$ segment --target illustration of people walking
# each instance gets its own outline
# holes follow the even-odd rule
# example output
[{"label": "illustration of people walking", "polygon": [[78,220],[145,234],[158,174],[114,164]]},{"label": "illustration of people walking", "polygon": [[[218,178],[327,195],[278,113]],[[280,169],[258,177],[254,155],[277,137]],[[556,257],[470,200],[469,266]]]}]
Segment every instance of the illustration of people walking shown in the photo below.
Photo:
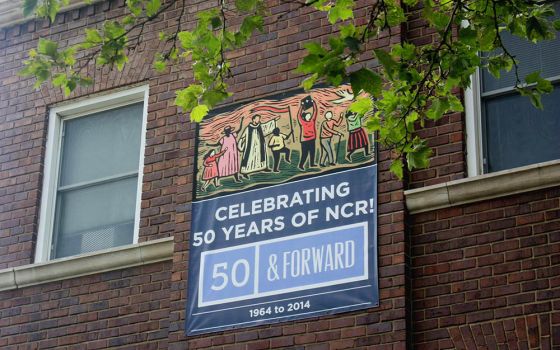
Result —
[{"label": "illustration of people walking", "polygon": [[298,122],[301,128],[301,133],[300,137],[301,149],[300,161],[298,167],[300,170],[304,170],[304,165],[309,157],[309,167],[315,167],[316,131],[316,122],[318,113],[316,104],[310,95],[309,95],[300,101],[300,107],[297,116]]},{"label": "illustration of people walking", "polygon": [[203,159],[205,160],[203,162],[204,170],[201,178],[205,181],[200,189],[204,192],[208,187],[213,180],[215,188],[217,188],[220,186],[218,182],[218,178],[219,174],[218,168],[217,159],[223,155],[224,155],[227,150],[228,149],[224,149],[216,154],[216,150],[211,150],[207,152]]},{"label": "illustration of people walking", "polygon": [[320,164],[322,167],[328,165],[336,165],[336,158],[337,154],[334,153],[333,145],[332,140],[333,136],[338,135],[338,144],[340,144],[340,139],[343,134],[334,128],[338,126],[342,123],[343,117],[342,112],[337,120],[333,119],[333,114],[330,110],[325,113],[325,120],[322,122],[320,130],[320,137],[321,153]]},{"label": "illustration of people walking", "polygon": [[244,130],[239,140],[239,149],[242,153],[241,167],[240,172],[242,177],[249,179],[249,174],[260,171],[270,172],[267,161],[267,154],[265,137],[271,134],[275,127],[277,118],[269,121],[265,123],[261,123],[261,116],[257,114],[252,117],[252,121]]},{"label": "illustration of people walking", "polygon": [[346,120],[347,127],[349,134],[347,142],[347,150],[346,159],[350,162],[352,162],[351,156],[356,150],[363,149],[364,151],[364,155],[368,156],[370,152],[369,149],[369,141],[367,135],[362,127],[362,118],[357,114],[350,111],[347,111],[345,116]]},{"label": "illustration of people walking", "polygon": [[218,159],[218,173],[220,178],[228,177],[233,175],[235,182],[240,182],[239,175],[240,168],[238,151],[237,146],[237,135],[241,130],[244,118],[242,117],[238,128],[235,132],[230,125],[226,126],[223,131],[224,136],[215,144],[207,144],[212,147],[221,146],[221,150],[225,150],[223,156]]},{"label": "illustration of people walking", "polygon": [[355,99],[350,84],[344,84],[341,88],[321,87],[308,92],[288,93],[247,102],[217,110],[202,121],[197,131],[197,170],[196,199],[211,198],[264,186],[271,186],[301,180],[318,175],[335,173],[376,161],[375,141],[366,131],[365,122],[370,115],[358,115],[348,110]]},{"label": "illustration of people walking", "polygon": [[279,128],[277,127],[272,131],[273,136],[270,139],[268,145],[272,151],[274,164],[273,169],[274,172],[279,172],[279,168],[280,158],[282,154],[284,154],[284,158],[286,162],[291,163],[290,156],[292,151],[286,147],[285,141],[289,138],[293,131],[286,135],[281,133]]}]

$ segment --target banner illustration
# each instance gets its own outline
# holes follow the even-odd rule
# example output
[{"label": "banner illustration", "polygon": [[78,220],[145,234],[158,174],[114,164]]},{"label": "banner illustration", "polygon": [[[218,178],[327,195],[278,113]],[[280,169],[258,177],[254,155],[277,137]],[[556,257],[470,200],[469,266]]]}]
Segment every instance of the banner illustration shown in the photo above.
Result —
[{"label": "banner illustration", "polygon": [[374,140],[365,131],[362,125],[362,118],[347,110],[354,96],[349,86],[345,85],[338,88],[321,88],[276,99],[265,99],[245,104],[234,109],[218,113],[200,124],[198,136],[198,146],[196,198],[200,199],[251,188],[258,186],[282,183],[312,174],[318,174],[335,169],[341,169],[371,162],[375,158]]},{"label": "banner illustration", "polygon": [[192,205],[192,221],[189,252],[186,333],[192,335],[375,307],[379,304],[377,273],[377,172],[375,142],[363,129],[361,118],[347,110],[354,96],[347,85],[340,88],[326,88],[253,102],[222,112],[203,122],[199,127],[196,192]]}]

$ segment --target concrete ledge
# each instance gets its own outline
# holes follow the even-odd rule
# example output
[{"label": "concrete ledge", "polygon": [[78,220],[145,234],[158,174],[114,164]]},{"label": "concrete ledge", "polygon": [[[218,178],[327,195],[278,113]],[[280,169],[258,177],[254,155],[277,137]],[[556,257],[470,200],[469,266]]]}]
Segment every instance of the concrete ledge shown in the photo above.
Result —
[{"label": "concrete ledge", "polygon": [[108,249],[66,258],[58,259],[43,263],[33,264],[0,270],[0,291],[9,290],[61,280],[137,266],[149,264],[162,261],[171,260],[173,256],[174,246],[173,237],[166,238]]},{"label": "concrete ledge", "polygon": [[485,200],[556,186],[560,186],[560,160],[550,161],[479,176],[449,182],[417,189],[405,191],[406,203],[409,212],[413,214]]}]

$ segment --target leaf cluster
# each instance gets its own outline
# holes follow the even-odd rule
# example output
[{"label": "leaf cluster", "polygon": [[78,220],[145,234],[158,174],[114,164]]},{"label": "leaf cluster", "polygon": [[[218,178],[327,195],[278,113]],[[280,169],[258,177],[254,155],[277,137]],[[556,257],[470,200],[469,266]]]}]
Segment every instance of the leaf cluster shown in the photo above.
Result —
[{"label": "leaf cluster", "polygon": [[39,38],[37,49],[30,50],[29,55],[30,58],[24,62],[24,68],[17,73],[22,76],[35,76],[34,88],[37,88],[44,82],[51,79],[53,86],[62,88],[65,95],[67,96],[79,85],[87,86],[92,83],[91,78],[83,77],[71,68],[76,62],[75,53],[78,47],[74,46],[64,49],[59,49],[57,43],[43,38]]},{"label": "leaf cluster", "polygon": [[[552,39],[560,28],[560,21],[552,19],[554,15],[553,6],[545,2],[521,0],[421,0],[379,0],[366,2],[367,22],[355,18],[356,0],[306,0],[297,4],[302,7],[312,7],[322,12],[333,27],[333,33],[325,43],[312,41],[305,43],[306,54],[296,71],[307,76],[302,82],[303,89],[310,89],[317,83],[324,82],[335,86],[349,81],[354,93],[354,101],[349,109],[359,114],[370,132],[376,132],[380,143],[395,150],[397,155],[390,169],[399,177],[403,176],[405,166],[411,169],[427,167],[432,151],[416,132],[428,123],[434,123],[447,114],[462,111],[463,107],[457,96],[458,91],[469,87],[471,75],[478,69],[486,69],[497,78],[507,71],[515,72],[517,90],[538,108],[542,108],[541,95],[552,91],[552,84],[535,71],[522,79],[518,74],[519,62],[502,40],[505,31],[531,42]],[[182,30],[181,25],[188,1],[183,1],[176,32],[161,33],[160,38],[166,49],[155,54],[154,69],[165,72],[169,64],[188,63],[192,66],[194,81],[187,87],[177,91],[175,103],[195,121],[201,121],[212,108],[230,97],[227,80],[231,75],[231,63],[228,59],[228,52],[242,47],[252,38],[255,32],[264,30],[265,17],[269,15],[264,0],[218,0],[218,6],[196,13],[196,24],[192,30]],[[45,39],[39,40],[37,49],[32,50],[21,74],[36,77],[36,87],[49,80],[68,94],[78,85],[91,82],[79,74],[92,59],[100,66],[113,65],[122,70],[128,59],[127,52],[140,42],[145,24],[155,20],[175,2],[158,0],[125,0],[128,15],[119,19],[105,22],[101,28],[85,30],[83,43],[72,47],[59,48],[56,43]],[[430,32],[434,33],[434,41],[418,46],[406,41],[385,48],[369,49],[371,42],[387,36],[407,23],[409,11],[419,11]],[[23,7],[26,14],[34,13],[52,19],[67,0],[25,0]],[[378,66],[364,65],[363,57],[373,57]]]},{"label": "leaf cluster", "polygon": [[[365,67],[355,70],[359,55],[366,52],[364,44],[407,20],[398,3],[393,0],[380,0],[371,6],[369,23],[354,29],[352,21],[339,26],[339,31],[329,39],[330,47],[324,48],[315,42],[306,45],[307,53],[297,70],[308,75],[301,85],[307,90],[320,80],[335,85],[349,80],[356,97],[350,108],[366,118],[366,127],[372,132],[376,132],[380,143],[394,149],[399,156],[394,161],[390,169],[401,178],[405,164],[409,170],[428,167],[432,151],[417,134],[417,130],[449,113],[463,111],[462,103],[457,96],[457,92],[470,86],[470,77],[478,69],[488,69],[496,78],[504,71],[517,70],[518,60],[510,53],[501,40],[502,31],[507,31],[526,40],[534,42],[553,38],[560,25],[551,19],[554,13],[549,4],[516,0],[426,0],[422,1],[422,17],[437,37],[433,42],[419,46],[406,42],[394,45],[387,49],[375,49],[371,53],[380,65],[374,70]],[[552,91],[552,84],[541,76],[538,71],[528,75],[523,82],[518,77],[516,86],[521,94],[527,96],[537,108],[542,108],[541,95]],[[316,7],[320,10],[327,11],[330,19],[331,11],[336,5],[325,5],[321,1]],[[334,16],[330,23],[352,19],[352,15]],[[420,3],[416,0],[405,0],[405,6],[415,7]]]},{"label": "leaf cluster", "polygon": [[[185,58],[190,57],[194,78],[197,83],[178,91],[175,103],[186,112],[190,112],[191,121],[199,122],[205,117],[209,110],[230,96],[226,79],[231,76],[230,63],[226,58],[226,52],[243,46],[251,37],[254,31],[262,31],[264,24],[264,2],[260,0],[235,0],[235,13],[227,15],[225,4],[222,0],[220,8],[214,8],[197,13],[198,21],[193,31],[182,31],[177,34],[180,44],[180,57]],[[234,29],[228,28],[227,21],[232,16],[242,16],[242,21],[239,27]],[[164,67],[165,57],[161,56],[154,64]]]}]

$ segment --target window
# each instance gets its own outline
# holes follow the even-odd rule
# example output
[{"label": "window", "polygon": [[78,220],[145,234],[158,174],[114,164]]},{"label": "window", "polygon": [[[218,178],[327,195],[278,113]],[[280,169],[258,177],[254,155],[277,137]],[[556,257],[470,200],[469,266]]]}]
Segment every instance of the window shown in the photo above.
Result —
[{"label": "window", "polygon": [[[560,65],[557,60],[560,55],[560,38],[535,44],[504,33],[501,38],[509,51],[520,60],[519,75],[522,79],[529,73],[540,70],[542,76],[553,82],[555,88],[552,94],[543,96],[544,112],[534,108],[527,97],[520,96],[514,89],[515,79],[515,72],[502,72],[501,79],[496,79],[485,70],[473,76],[472,89],[466,93],[467,135],[469,136],[467,144],[469,176],[493,172],[560,158]],[[556,6],[556,11],[560,14],[560,6]]]},{"label": "window", "polygon": [[41,212],[35,262],[38,262],[80,254],[137,242],[146,116],[147,87],[143,87],[99,97],[69,105],[53,108],[50,113]]}]

